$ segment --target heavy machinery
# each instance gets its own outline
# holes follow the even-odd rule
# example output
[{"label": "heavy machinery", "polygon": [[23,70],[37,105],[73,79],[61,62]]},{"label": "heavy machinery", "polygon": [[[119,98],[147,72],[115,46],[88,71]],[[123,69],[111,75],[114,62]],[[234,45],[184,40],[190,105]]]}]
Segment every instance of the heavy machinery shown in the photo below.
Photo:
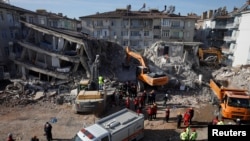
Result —
[{"label": "heavy machinery", "polygon": [[149,67],[147,67],[142,56],[138,53],[131,51],[129,47],[126,47],[126,65],[128,66],[131,57],[132,57],[138,60],[140,64],[141,65],[136,67],[137,86],[137,91],[142,91],[144,90],[144,86],[145,84],[151,86],[163,86],[167,84],[169,80],[168,76],[166,74],[160,73],[162,74],[151,72],[150,71]]},{"label": "heavy machinery", "polygon": [[104,112],[106,106],[106,102],[105,102],[107,97],[106,91],[100,90],[98,89],[98,85],[97,80],[99,73],[98,75],[99,59],[99,55],[96,55],[96,58],[91,68],[91,74],[90,79],[84,79],[79,82],[76,92],[76,97],[73,101],[73,109],[75,113],[84,112],[92,112],[98,116]]},{"label": "heavy machinery", "polygon": [[232,86],[230,87],[228,86],[228,82],[226,81],[225,80],[220,83],[211,79],[210,80],[210,87],[213,92],[212,97],[212,102],[218,104],[219,108],[218,109],[219,115],[224,118],[233,119],[239,119],[242,121],[249,121],[250,119],[250,96],[248,90],[244,89],[234,88]]},{"label": "heavy machinery", "polygon": [[219,65],[221,62],[223,57],[221,49],[214,47],[210,47],[208,48],[199,48],[198,51],[198,56],[201,64],[210,65]]},{"label": "heavy machinery", "polygon": [[141,140],[144,136],[144,116],[143,114],[139,114],[131,110],[125,108],[108,116],[101,119],[96,122],[96,123],[84,128],[83,128],[79,131],[78,132],[73,139],[73,141],[136,141]]}]

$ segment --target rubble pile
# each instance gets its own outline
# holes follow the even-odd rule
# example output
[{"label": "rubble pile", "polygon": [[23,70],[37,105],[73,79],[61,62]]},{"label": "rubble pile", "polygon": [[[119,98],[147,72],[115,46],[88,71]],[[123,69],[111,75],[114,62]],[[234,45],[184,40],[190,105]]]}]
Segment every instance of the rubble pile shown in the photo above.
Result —
[{"label": "rubble pile", "polygon": [[240,88],[247,89],[249,92],[250,88],[250,67],[248,66],[241,66],[239,67],[223,67],[218,70],[214,71],[212,74],[213,78],[216,80],[225,80],[229,82],[229,86],[237,88]]},{"label": "rubble pile", "polygon": [[[183,56],[179,54],[178,53],[183,51],[178,50],[178,45],[180,49],[183,45],[179,45],[177,44],[172,46],[176,46],[177,53],[175,53],[171,53],[176,55],[174,56],[169,56],[165,55],[164,50],[162,45],[162,41],[154,43],[151,47],[145,49],[143,55],[147,60],[150,69],[156,72],[164,71],[170,78],[176,80],[182,84],[180,85],[184,85],[187,86],[191,88],[196,88],[196,84],[198,77],[197,73],[192,69],[192,65],[193,63],[190,64],[189,62],[183,61]],[[191,57],[187,60],[192,62],[192,61]]]},{"label": "rubble pile", "polygon": [[196,90],[189,91],[185,91],[181,92],[182,91],[177,91],[173,93],[170,93],[170,100],[168,102],[169,105],[172,105],[172,108],[180,108],[188,106],[192,107],[196,107],[197,108],[205,104],[206,103],[210,102],[210,93],[211,95],[210,88],[208,87],[204,87],[198,91]]}]

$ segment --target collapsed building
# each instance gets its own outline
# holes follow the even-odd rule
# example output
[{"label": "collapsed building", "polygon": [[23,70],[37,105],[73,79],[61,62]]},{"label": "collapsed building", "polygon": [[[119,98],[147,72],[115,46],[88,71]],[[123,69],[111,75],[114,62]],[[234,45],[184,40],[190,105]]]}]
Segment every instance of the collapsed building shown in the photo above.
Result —
[{"label": "collapsed building", "polygon": [[112,71],[117,69],[116,64],[120,65],[121,63],[114,61],[118,61],[122,59],[124,53],[123,48],[111,42],[100,40],[94,39],[83,33],[60,29],[52,28],[34,24],[28,23],[23,21],[20,23],[24,24],[23,34],[24,38],[14,43],[10,50],[10,58],[14,63],[15,65],[12,70],[15,70],[18,76],[24,79],[29,79],[33,77],[35,79],[53,82],[62,81],[70,81],[78,77],[84,77],[89,78],[91,74],[91,66],[94,61],[97,54],[100,55],[101,60],[100,67],[101,67],[100,72],[102,75],[111,74],[116,74]]},{"label": "collapsed building", "polygon": [[[198,49],[202,43],[198,42],[176,42],[158,41],[153,44],[149,47],[144,50],[144,55],[148,60],[150,66],[151,64],[151,69],[157,69],[153,71],[164,71],[170,77],[170,83],[179,83],[180,85],[187,86],[193,88],[194,88],[197,82],[198,76],[194,71],[194,68],[200,66],[199,62],[199,58],[197,55]],[[171,82],[172,79],[173,82]]]}]

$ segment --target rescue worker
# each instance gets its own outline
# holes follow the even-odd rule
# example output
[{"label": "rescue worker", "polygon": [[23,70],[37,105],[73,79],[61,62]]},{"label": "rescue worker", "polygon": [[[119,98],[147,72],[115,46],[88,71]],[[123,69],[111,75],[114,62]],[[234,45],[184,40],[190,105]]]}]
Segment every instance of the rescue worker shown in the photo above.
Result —
[{"label": "rescue worker", "polygon": [[181,132],[180,137],[181,140],[184,141],[188,141],[188,135],[185,128],[184,130],[183,128],[183,132]]},{"label": "rescue worker", "polygon": [[143,100],[144,100],[143,103],[144,101],[143,106],[145,106],[147,102],[147,105],[149,103],[148,96],[149,96],[146,90],[144,90],[142,94]]},{"label": "rescue worker", "polygon": [[168,107],[165,112],[165,121],[168,122],[169,121],[170,113],[170,109]]},{"label": "rescue worker", "polygon": [[150,94],[152,99],[151,98],[152,101],[150,102],[155,103],[156,99],[156,95],[155,90],[152,90]]},{"label": "rescue worker", "polygon": [[98,79],[99,90],[102,90],[103,89],[104,79],[102,76],[99,76]]},{"label": "rescue worker", "polygon": [[190,115],[189,111],[186,111],[184,115],[184,119],[182,120],[184,120],[183,124],[186,126],[190,125],[189,124],[190,119]]},{"label": "rescue worker", "polygon": [[180,128],[181,126],[182,118],[182,114],[179,112],[177,116],[177,128]]},{"label": "rescue worker", "polygon": [[198,137],[198,133],[197,133],[195,128],[193,128],[191,134],[190,132],[189,140],[192,141],[196,141],[197,137]]},{"label": "rescue worker", "polygon": [[153,119],[156,119],[157,111],[158,106],[157,105],[156,103],[153,103],[153,109],[152,107],[153,113],[152,117],[153,115]]},{"label": "rescue worker", "polygon": [[164,99],[163,97],[164,103],[163,101],[163,106],[166,106],[166,104],[168,100],[168,94],[165,94]]},{"label": "rescue worker", "polygon": [[218,116],[216,116],[212,121],[212,125],[217,125],[217,124],[219,121]]},{"label": "rescue worker", "polygon": [[236,120],[236,125],[241,125],[241,121],[238,117]]},{"label": "rescue worker", "polygon": [[125,102],[126,106],[126,108],[130,109],[130,98],[128,96]]},{"label": "rescue worker", "polygon": [[144,103],[144,96],[143,98],[142,93],[140,93],[138,97],[139,105],[140,103],[143,107]]},{"label": "rescue worker", "polygon": [[190,126],[187,126],[186,128],[186,132],[188,136],[189,137],[191,129],[190,130]]},{"label": "rescue worker", "polygon": [[153,105],[152,105],[148,107],[147,112],[148,116],[148,120],[152,120],[153,116],[152,118],[153,114]]},{"label": "rescue worker", "polygon": [[47,140],[48,141],[52,141],[52,125],[48,122],[46,122],[44,126],[44,130]]},{"label": "rescue worker", "polygon": [[141,114],[142,112],[142,105],[140,103],[137,110],[136,109],[137,114]]},{"label": "rescue worker", "polygon": [[191,107],[189,110],[190,117],[189,120],[189,124],[192,124],[192,119],[194,115],[194,109]]},{"label": "rescue worker", "polygon": [[222,119],[216,124],[219,125],[224,125],[224,119]]},{"label": "rescue worker", "polygon": [[133,103],[134,101],[134,110],[136,111],[139,105],[139,101],[138,97],[135,97]]},{"label": "rescue worker", "polygon": [[9,133],[8,136],[7,141],[15,141],[13,138],[12,133]]}]

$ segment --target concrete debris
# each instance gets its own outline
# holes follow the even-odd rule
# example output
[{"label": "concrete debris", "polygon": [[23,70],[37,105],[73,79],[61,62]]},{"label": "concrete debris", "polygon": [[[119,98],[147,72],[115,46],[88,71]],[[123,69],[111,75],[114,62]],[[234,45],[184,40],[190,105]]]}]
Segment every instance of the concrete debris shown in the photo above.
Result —
[{"label": "concrete debris", "polygon": [[164,71],[171,79],[175,79],[179,81],[181,85],[185,85],[191,88],[196,88],[196,83],[198,78],[196,73],[193,71],[192,66],[197,64],[197,56],[193,55],[195,54],[195,49],[192,48],[198,48],[198,44],[189,45],[182,42],[173,42],[171,43],[163,41],[158,41],[151,46],[147,48],[144,50],[143,55],[148,60],[148,64],[151,70],[156,71],[154,72]]},{"label": "concrete debris", "polygon": [[223,67],[218,70],[217,70],[212,73],[213,78],[216,80],[224,80],[228,81],[230,86],[233,87],[247,89],[249,92],[250,88],[250,66],[241,66],[239,67]]}]

